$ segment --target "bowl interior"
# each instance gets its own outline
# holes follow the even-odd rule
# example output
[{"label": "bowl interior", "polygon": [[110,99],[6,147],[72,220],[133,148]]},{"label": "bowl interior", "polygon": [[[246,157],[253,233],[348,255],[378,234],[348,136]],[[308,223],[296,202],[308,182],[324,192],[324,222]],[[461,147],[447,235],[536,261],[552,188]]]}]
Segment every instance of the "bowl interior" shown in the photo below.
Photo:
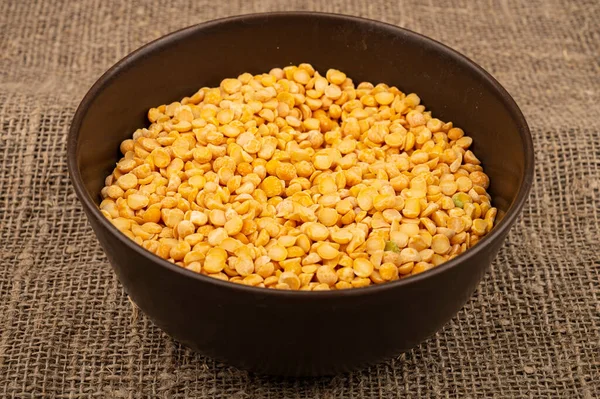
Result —
[{"label": "bowl interior", "polygon": [[245,16],[215,21],[182,30],[150,44],[130,55],[106,73],[86,96],[76,118],[79,128],[74,143],[77,168],[88,195],[96,204],[105,179],[119,158],[119,143],[132,135],[137,128],[148,126],[146,114],[150,107],[178,100],[204,86],[217,86],[223,78],[237,76],[244,72],[256,73],[267,72],[272,68],[307,62],[323,73],[329,68],[339,68],[357,83],[364,81],[394,85],[405,92],[416,92],[434,116],[446,121],[452,121],[474,139],[473,150],[479,158],[491,180],[490,192],[497,207],[506,212],[525,189],[524,180],[531,180],[530,137],[522,115],[510,97],[493,78],[459,54],[436,42],[405,30],[373,21],[335,15],[306,13],[286,13]]}]

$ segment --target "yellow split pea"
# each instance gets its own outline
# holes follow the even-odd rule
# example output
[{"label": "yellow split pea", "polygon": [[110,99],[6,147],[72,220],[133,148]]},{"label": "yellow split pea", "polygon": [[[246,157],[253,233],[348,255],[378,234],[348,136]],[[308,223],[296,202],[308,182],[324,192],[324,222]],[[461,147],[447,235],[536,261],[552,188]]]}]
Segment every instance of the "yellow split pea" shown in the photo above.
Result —
[{"label": "yellow split pea", "polygon": [[470,150],[473,140],[453,124],[432,117],[415,93],[405,94],[395,87],[365,82],[355,85],[345,73],[331,68],[323,76],[307,63],[255,75],[247,73],[222,81],[218,88],[202,88],[190,97],[148,110],[149,127],[135,131],[132,138],[121,143],[122,158],[105,182],[100,210],[116,227],[135,242],[159,256],[189,270],[234,283],[277,289],[314,291],[356,288],[405,278],[435,267],[472,247],[492,229],[497,212],[487,191],[490,182],[475,154]]}]

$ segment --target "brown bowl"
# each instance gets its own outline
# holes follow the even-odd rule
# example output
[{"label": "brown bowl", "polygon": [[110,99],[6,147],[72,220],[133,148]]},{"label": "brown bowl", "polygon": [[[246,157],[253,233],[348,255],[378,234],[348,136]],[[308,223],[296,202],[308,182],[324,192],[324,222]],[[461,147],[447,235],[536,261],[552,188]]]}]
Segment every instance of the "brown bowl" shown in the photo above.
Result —
[{"label": "brown bowl", "polygon": [[[165,36],[128,55],[103,75],[85,96],[74,117],[68,137],[68,164],[72,182],[90,223],[118,277],[133,301],[162,329],[182,343],[215,359],[257,372],[285,375],[322,375],[351,370],[386,359],[412,348],[436,332],[462,308],[477,286],[524,205],[532,183],[534,161],[531,136],[521,111],[500,84],[480,67],[457,52],[433,40],[396,26],[349,16],[302,12],[243,15],[196,25]],[[104,181],[119,158],[119,143],[145,124],[145,114],[150,107],[180,99],[203,86],[217,86],[222,78],[236,76],[243,72],[260,73],[275,67],[308,62],[321,72],[333,67],[344,71],[355,81],[385,82],[408,92],[416,92],[437,118],[453,121],[474,138],[474,151],[481,160],[492,183],[489,191],[502,214],[493,230],[475,246],[449,262],[417,276],[385,284],[342,291],[318,292],[297,292],[270,290],[228,283],[188,271],[158,257],[131,241],[102,216],[97,207]]]}]

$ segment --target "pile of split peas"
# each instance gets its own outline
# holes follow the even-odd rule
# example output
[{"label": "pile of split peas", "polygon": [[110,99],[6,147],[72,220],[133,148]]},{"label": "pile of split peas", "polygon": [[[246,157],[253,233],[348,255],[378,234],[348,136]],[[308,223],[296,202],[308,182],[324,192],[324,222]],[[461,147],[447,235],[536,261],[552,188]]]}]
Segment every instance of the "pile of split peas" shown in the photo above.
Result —
[{"label": "pile of split peas", "polygon": [[415,93],[407,94],[385,84],[355,83],[341,71],[329,68],[324,77],[307,63],[255,75],[246,72],[235,78],[223,80],[218,88],[202,88],[190,97],[148,110],[149,127],[139,129],[119,146],[123,156],[102,189],[101,212],[125,235],[156,255],[189,270],[231,282],[266,288],[314,291],[363,287],[404,278],[431,269],[469,249],[492,229],[497,211],[486,191],[490,181],[470,148],[473,140],[452,124],[432,117]]}]

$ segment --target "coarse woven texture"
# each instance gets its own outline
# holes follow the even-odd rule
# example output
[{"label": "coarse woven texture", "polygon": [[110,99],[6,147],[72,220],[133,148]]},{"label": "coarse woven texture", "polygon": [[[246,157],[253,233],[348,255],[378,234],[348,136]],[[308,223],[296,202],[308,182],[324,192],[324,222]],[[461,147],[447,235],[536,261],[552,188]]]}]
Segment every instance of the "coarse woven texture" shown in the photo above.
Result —
[{"label": "coarse woven texture", "polygon": [[[184,1],[18,1],[0,1],[0,398],[143,398],[383,398],[474,397],[600,398],[600,152],[600,2],[542,0],[530,1],[358,1]],[[113,273],[84,216],[69,181],[65,158],[67,130],[77,105],[91,84],[112,64],[142,44],[174,30],[214,18],[245,13],[278,10],[315,10],[351,14],[377,19],[408,28],[441,41],[466,54],[492,73],[512,93],[531,126],[536,152],[536,177],[530,200],[485,279],[462,311],[440,332],[411,351],[385,363],[361,371],[332,378],[294,380],[255,376],[196,354],[170,339],[132,306]]]}]

